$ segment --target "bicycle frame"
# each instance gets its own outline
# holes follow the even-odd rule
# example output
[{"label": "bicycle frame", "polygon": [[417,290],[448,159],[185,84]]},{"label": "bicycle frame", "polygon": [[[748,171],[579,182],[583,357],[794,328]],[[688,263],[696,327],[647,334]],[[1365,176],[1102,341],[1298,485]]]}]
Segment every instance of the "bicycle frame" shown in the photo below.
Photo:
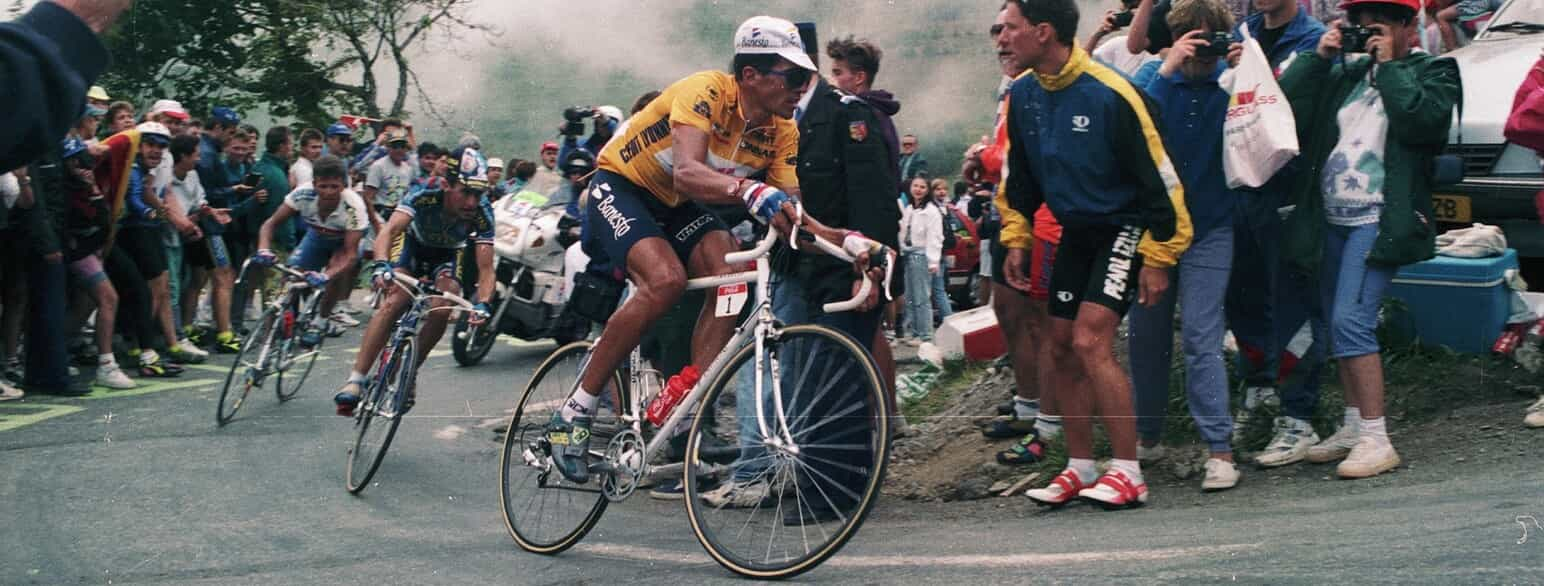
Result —
[{"label": "bicycle frame", "polygon": [[[772,311],[772,295],[770,285],[770,268],[766,258],[779,235],[775,229],[769,229],[767,234],[754,249],[727,255],[726,260],[733,265],[757,259],[755,269],[737,273],[692,279],[687,282],[686,290],[702,290],[725,285],[755,282],[757,303],[751,314],[736,327],[735,333],[687,395],[676,407],[645,447],[642,459],[645,464],[640,476],[648,475],[654,467],[648,463],[667,446],[679,426],[696,408],[711,383],[719,377],[738,348],[753,339],[755,344],[755,396],[758,405],[765,404],[769,391],[776,411],[776,421],[768,422],[764,409],[756,409],[757,424],[762,437],[769,438],[767,447],[797,454],[798,448],[789,431],[783,407],[778,365],[770,364],[771,376],[767,377],[765,341],[777,335],[778,325]],[[629,411],[619,415],[641,438],[643,409],[647,402],[641,393],[630,393]],[[864,279],[858,295],[847,301],[825,304],[824,309],[828,312],[850,311],[860,306],[870,293],[872,285],[869,279]],[[816,237],[815,244],[825,253],[850,262],[854,260],[844,249]],[[639,350],[634,348],[631,359],[634,383],[641,361]],[[884,282],[888,298],[889,271]],[[766,382],[770,379],[773,389],[766,389]]]},{"label": "bicycle frame", "polygon": [[[418,279],[399,273],[392,273],[391,283],[400,288],[412,298],[412,304],[399,318],[388,343],[382,349],[383,353],[388,352],[397,347],[401,341],[409,337],[417,336],[423,318],[432,312],[441,310],[450,311],[460,310],[475,311],[471,302],[457,295],[436,290],[432,285]],[[451,305],[440,307],[428,307],[436,299],[450,301]],[[384,368],[386,355],[376,365],[377,369]],[[475,335],[475,330],[468,331]]]}]

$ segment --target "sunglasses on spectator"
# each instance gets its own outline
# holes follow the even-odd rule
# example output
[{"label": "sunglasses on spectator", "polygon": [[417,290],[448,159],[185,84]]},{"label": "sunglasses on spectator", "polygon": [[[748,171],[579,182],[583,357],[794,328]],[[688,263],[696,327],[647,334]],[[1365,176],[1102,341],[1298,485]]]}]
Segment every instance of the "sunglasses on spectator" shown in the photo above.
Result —
[{"label": "sunglasses on spectator", "polygon": [[791,89],[804,88],[811,79],[813,72],[802,68],[795,67],[779,71],[771,69],[764,70],[760,70],[760,74],[782,77],[787,88]]},{"label": "sunglasses on spectator", "polygon": [[989,33],[990,37],[995,38],[1001,35],[1004,29],[1004,25],[1000,24],[994,24],[989,28]]}]

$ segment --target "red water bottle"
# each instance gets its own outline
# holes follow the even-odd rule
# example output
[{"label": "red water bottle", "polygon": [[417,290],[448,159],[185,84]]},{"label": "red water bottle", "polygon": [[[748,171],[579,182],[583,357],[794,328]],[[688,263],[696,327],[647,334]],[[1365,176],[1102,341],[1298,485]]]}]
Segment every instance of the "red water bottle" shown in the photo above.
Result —
[{"label": "red water bottle", "polygon": [[666,384],[664,388],[647,407],[646,414],[647,419],[656,427],[662,426],[673,410],[700,379],[700,372],[692,365],[688,365],[678,374],[671,377]]}]

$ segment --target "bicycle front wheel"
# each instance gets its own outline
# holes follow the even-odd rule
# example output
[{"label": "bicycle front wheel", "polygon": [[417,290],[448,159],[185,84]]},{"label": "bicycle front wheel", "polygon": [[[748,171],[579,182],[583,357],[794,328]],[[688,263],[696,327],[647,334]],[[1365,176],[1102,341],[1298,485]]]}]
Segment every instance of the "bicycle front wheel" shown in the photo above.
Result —
[{"label": "bicycle front wheel", "polygon": [[[836,553],[856,533],[877,498],[885,471],[889,445],[883,383],[871,354],[846,335],[821,325],[787,327],[765,342],[766,353],[761,361],[761,394],[757,394],[757,359],[754,344],[740,349],[708,389],[692,420],[684,477],[688,518],[699,541],[718,563],[737,574],[758,579],[784,579],[806,572]],[[716,475],[711,460],[722,452],[739,453],[729,470]]]},{"label": "bicycle front wheel", "polygon": [[270,373],[270,366],[274,363],[275,341],[279,329],[277,308],[270,307],[260,317],[257,328],[243,341],[224,382],[217,403],[217,425],[223,426],[232,420],[251,390],[262,387]]},{"label": "bicycle front wheel", "polygon": [[302,344],[302,330],[304,324],[314,327],[314,321],[321,320],[324,324],[326,319],[316,315],[317,311],[314,309],[295,321],[294,329],[279,345],[279,354],[276,361],[278,374],[275,389],[278,399],[282,402],[293,398],[304,384],[320,355],[325,336],[319,336],[315,346],[307,347]]},{"label": "bicycle front wheel", "polygon": [[[500,500],[509,534],[522,549],[541,554],[557,554],[573,546],[596,525],[609,502],[602,492],[603,474],[593,474],[587,483],[580,485],[566,480],[552,462],[545,438],[545,426],[566,401],[588,360],[591,345],[588,341],[570,344],[557,350],[545,360],[532,376],[508,426],[500,462]],[[615,434],[625,427],[619,416],[626,409],[621,376],[615,374],[601,395],[592,429],[592,458],[602,452]]]},{"label": "bicycle front wheel", "polygon": [[413,338],[407,338],[382,356],[383,364],[356,408],[356,439],[349,453],[346,482],[349,493],[357,494],[363,491],[378,470],[402,418],[402,408],[416,376],[416,345]]}]

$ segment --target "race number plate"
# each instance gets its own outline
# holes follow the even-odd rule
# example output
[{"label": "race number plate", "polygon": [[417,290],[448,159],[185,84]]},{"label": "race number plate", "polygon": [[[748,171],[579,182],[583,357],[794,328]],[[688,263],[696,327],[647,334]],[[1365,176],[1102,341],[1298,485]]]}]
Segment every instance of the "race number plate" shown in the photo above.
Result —
[{"label": "race number plate", "polygon": [[733,317],[739,315],[748,298],[748,284],[743,283],[720,285],[717,291],[715,316],[720,317]]},{"label": "race number plate", "polygon": [[1437,221],[1451,223],[1470,223],[1472,219],[1471,199],[1467,196],[1447,195],[1433,195],[1433,209]]}]

